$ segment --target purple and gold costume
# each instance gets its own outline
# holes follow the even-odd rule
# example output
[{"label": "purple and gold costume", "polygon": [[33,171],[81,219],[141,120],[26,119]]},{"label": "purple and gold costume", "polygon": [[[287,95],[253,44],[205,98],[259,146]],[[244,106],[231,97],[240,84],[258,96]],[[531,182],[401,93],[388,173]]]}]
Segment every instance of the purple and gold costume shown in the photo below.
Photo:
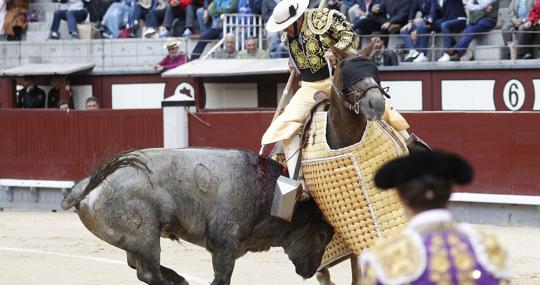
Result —
[{"label": "purple and gold costume", "polygon": [[479,285],[508,284],[510,279],[507,255],[496,239],[490,235],[479,231],[467,224],[458,224],[454,222],[449,211],[445,209],[436,209],[422,212],[413,217],[403,232],[391,238],[377,242],[373,248],[364,252],[361,257],[361,261],[363,272],[363,284],[409,284],[414,285],[441,284]]}]

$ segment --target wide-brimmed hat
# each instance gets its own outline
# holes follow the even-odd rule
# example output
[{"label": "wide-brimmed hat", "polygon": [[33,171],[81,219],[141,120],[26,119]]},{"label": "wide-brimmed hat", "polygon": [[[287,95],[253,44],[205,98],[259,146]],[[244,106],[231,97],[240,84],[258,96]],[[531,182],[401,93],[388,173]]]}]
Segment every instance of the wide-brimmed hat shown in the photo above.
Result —
[{"label": "wide-brimmed hat", "polygon": [[277,32],[281,31],[285,29],[298,19],[304,12],[307,8],[309,4],[309,0],[283,0],[277,4],[274,9],[273,12],[266,25],[266,30],[270,32]]},{"label": "wide-brimmed hat", "polygon": [[178,48],[180,45],[179,41],[175,40],[177,39],[171,38],[167,40],[166,47],[167,49]]}]

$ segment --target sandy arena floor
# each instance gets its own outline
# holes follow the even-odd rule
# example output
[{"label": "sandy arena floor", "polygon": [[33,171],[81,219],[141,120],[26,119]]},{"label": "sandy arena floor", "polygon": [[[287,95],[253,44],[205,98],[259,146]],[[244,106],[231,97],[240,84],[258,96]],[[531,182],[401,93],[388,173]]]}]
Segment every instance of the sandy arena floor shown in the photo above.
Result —
[{"label": "sandy arena floor", "polygon": [[[16,212],[0,212],[0,285],[45,285],[82,284],[86,285],[109,284],[119,285],[130,284],[142,284],[137,280],[135,272],[125,264],[125,255],[123,251],[103,242],[86,230],[75,214],[69,213]],[[318,284],[314,277],[305,281],[295,274],[293,266],[281,249],[275,248],[268,252],[248,254],[237,261],[231,284],[250,284],[278,285],[293,284]],[[513,284],[526,285],[540,284],[540,228],[525,228],[481,226],[486,230],[496,233],[511,253],[514,280]],[[175,270],[188,279],[192,285],[199,284],[208,284],[213,275],[210,256],[204,249],[187,243],[180,244],[167,240],[162,240],[162,264]],[[350,284],[349,262],[338,265],[331,269],[333,280],[339,285]]]}]

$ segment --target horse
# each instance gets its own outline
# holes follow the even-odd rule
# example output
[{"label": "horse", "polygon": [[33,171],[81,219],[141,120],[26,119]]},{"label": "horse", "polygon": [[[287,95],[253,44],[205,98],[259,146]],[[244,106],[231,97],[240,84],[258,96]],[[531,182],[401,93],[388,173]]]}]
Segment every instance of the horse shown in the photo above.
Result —
[{"label": "horse", "polygon": [[[345,75],[342,70],[342,62],[356,58],[370,60],[364,56],[342,51],[337,49],[332,49],[337,61],[335,75],[332,82],[333,86],[329,98],[329,108],[327,112],[327,119],[326,138],[328,145],[331,149],[341,149],[355,144],[361,141],[365,131],[367,122],[369,121],[382,119],[385,111],[385,96],[388,96],[383,88],[379,85],[377,75],[366,76],[355,82],[351,87],[346,89],[342,88]],[[360,284],[361,280],[361,273],[358,258],[354,253],[350,258],[351,262],[352,280],[353,285]],[[329,270],[326,266],[316,273],[317,279],[321,285],[334,285],[330,278]]]}]

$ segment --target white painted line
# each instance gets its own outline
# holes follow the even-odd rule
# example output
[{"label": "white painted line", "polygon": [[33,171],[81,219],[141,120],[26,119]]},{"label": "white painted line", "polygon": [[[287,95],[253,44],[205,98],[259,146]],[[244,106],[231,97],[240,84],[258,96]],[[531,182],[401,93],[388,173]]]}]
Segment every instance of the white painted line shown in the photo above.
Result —
[{"label": "white painted line", "polygon": [[524,195],[493,194],[471,193],[465,193],[457,192],[452,194],[450,201],[461,202],[470,202],[485,203],[506,204],[527,205],[540,206],[540,196]]},{"label": "white painted line", "polygon": [[[0,250],[17,252],[32,253],[51,255],[65,257],[82,259],[95,261],[108,263],[119,264],[127,266],[127,262],[95,257],[76,255],[61,253],[44,251],[31,249],[27,249],[7,247],[0,247]],[[184,273],[178,273],[182,276],[187,279],[188,282],[194,282],[199,284],[203,284],[208,285],[210,282],[204,280]]]}]

